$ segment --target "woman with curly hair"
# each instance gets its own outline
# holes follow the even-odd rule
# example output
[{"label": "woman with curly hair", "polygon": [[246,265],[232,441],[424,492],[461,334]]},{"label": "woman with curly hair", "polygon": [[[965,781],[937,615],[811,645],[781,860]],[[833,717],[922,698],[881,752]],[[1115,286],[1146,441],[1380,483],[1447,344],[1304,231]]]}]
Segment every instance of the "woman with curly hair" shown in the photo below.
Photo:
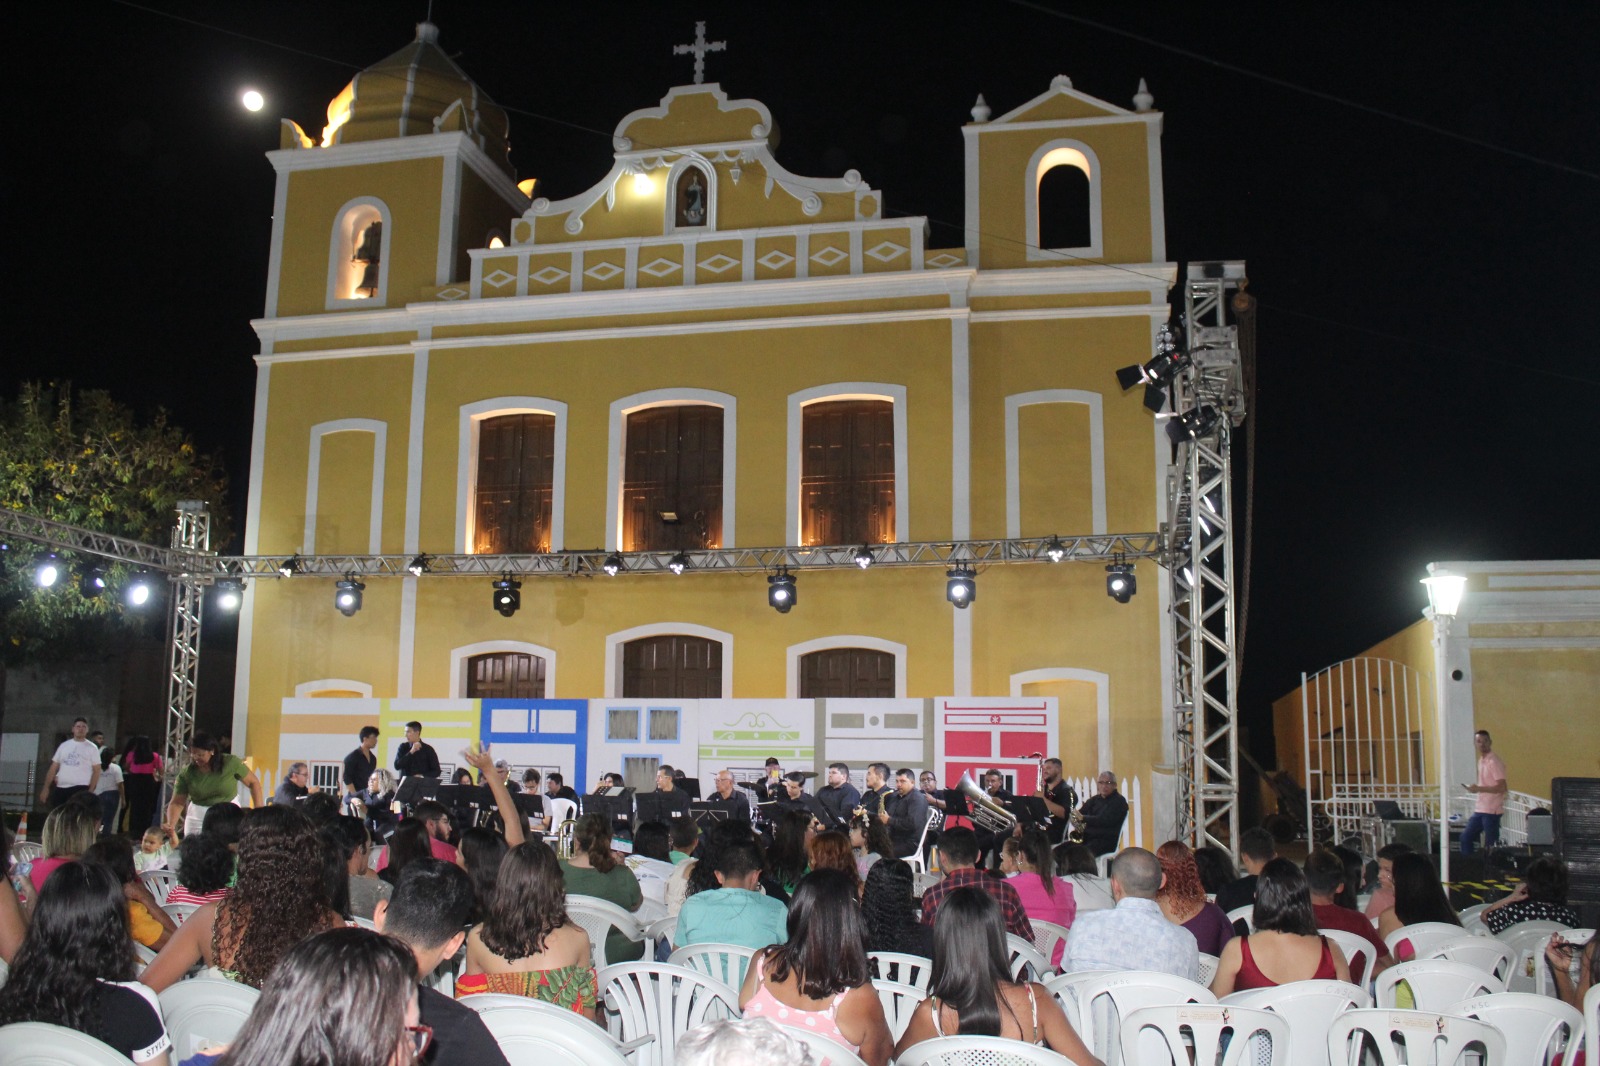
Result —
[{"label": "woman with curly hair", "polygon": [[178,883],[172,886],[165,902],[199,905],[217,902],[227,895],[236,878],[236,852],[244,811],[232,802],[209,806],[204,815],[200,831],[185,837],[179,845]]},{"label": "woman with curly hair", "polygon": [[170,1045],[153,993],[134,982],[136,964],[123,888],[113,871],[100,864],[69,861],[56,868],[44,882],[30,926],[12,964],[10,979],[0,992],[0,1025],[33,1020],[79,1030],[107,1044],[137,1063],[168,1066]]},{"label": "woman with curly hair", "polygon": [[895,858],[893,843],[886,828],[878,819],[865,816],[852,817],[849,826],[849,839],[855,859],[859,876],[864,880],[868,877],[871,867],[880,860]]},{"label": "woman with curly hair", "polygon": [[202,963],[223,977],[260,988],[284,952],[305,937],[343,924],[328,900],[319,838],[309,822],[297,811],[276,805],[255,809],[245,818],[239,843],[238,882],[227,898],[196,910],[144,972],[140,981],[159,992],[180,980],[194,964]]},{"label": "woman with curly hair", "polygon": [[498,886],[489,899],[484,919],[468,935],[466,965],[454,988],[457,996],[486,992],[519,995],[548,1002],[598,1020],[599,998],[589,936],[567,917],[567,892],[560,865],[551,849],[538,839],[513,847],[501,862]]},{"label": "woman with curly hair", "polygon": [[[574,828],[574,849],[570,859],[560,862],[560,871],[567,894],[573,896],[592,896],[618,905],[630,912],[639,910],[643,900],[642,890],[634,873],[616,857],[611,848],[611,826],[607,815],[592,812],[578,819]],[[624,933],[615,929],[607,936],[605,958],[607,963],[637,961],[643,956],[644,942],[634,942]]]},{"label": "woman with curly hair", "polygon": [[843,832],[827,831],[812,837],[806,845],[810,870],[836,869],[846,873],[854,884],[859,897],[862,882],[848,838]]},{"label": "woman with curly hair", "polygon": [[866,946],[868,951],[886,951],[932,958],[933,928],[922,924],[920,907],[913,893],[915,876],[909,864],[900,859],[887,858],[873,864],[866,875],[861,908],[866,931]]},{"label": "woman with curly hair", "polygon": [[1157,894],[1157,901],[1168,920],[1189,930],[1194,936],[1201,952],[1220,957],[1224,945],[1234,937],[1234,930],[1225,913],[1215,903],[1207,901],[1193,851],[1181,841],[1171,840],[1161,845],[1156,854],[1162,868],[1164,880]]}]

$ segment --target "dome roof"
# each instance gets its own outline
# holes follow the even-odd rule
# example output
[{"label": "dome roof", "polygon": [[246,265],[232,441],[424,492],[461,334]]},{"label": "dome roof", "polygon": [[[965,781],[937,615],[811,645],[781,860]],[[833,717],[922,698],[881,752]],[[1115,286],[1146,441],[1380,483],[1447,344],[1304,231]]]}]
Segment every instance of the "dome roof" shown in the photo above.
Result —
[{"label": "dome roof", "polygon": [[465,132],[510,174],[507,117],[438,46],[438,28],[429,22],[418,23],[416,40],[358,74],[330,104],[322,141],[324,146],[454,131]]}]

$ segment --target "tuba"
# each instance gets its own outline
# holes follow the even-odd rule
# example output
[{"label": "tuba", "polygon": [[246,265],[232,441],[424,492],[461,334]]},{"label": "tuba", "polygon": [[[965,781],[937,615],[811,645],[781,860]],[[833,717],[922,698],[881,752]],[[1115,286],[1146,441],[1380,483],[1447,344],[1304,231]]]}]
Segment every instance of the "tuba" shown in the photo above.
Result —
[{"label": "tuba", "polygon": [[968,773],[964,772],[956,788],[967,798],[972,821],[979,827],[998,835],[1010,834],[1018,822],[1016,817],[997,803],[974,782]]}]

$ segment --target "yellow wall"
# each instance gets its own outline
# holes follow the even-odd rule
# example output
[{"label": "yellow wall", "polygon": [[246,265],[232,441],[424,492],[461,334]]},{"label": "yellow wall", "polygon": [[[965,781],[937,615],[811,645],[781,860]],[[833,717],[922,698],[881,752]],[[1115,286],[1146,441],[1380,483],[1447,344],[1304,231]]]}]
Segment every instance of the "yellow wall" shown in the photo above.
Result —
[{"label": "yellow wall", "polygon": [[1472,690],[1475,726],[1491,731],[1494,747],[1506,763],[1509,788],[1549,797],[1552,777],[1600,777],[1600,649],[1560,648],[1529,650],[1473,648],[1472,655]]}]

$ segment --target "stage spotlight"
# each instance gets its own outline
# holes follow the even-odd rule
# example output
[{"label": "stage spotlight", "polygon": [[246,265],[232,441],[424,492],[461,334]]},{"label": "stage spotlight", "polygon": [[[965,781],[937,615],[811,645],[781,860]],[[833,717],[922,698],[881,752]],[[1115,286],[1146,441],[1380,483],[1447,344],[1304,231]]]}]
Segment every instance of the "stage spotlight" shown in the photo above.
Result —
[{"label": "stage spotlight", "polygon": [[667,567],[675,574],[681,575],[691,564],[689,557],[684,553],[680,551],[673,556],[668,562]]},{"label": "stage spotlight", "polygon": [[302,562],[299,556],[296,554],[284,560],[278,567],[278,571],[282,577],[291,577],[300,572],[302,568]]},{"label": "stage spotlight", "polygon": [[51,588],[55,586],[61,575],[61,563],[58,557],[53,553],[49,553],[38,564],[35,571],[35,581],[38,586],[44,588]]},{"label": "stage spotlight", "polygon": [[336,582],[335,607],[346,617],[351,617],[361,609],[365,585],[356,578],[354,574],[348,574],[345,578]]},{"label": "stage spotlight", "polygon": [[219,579],[216,583],[216,603],[222,609],[228,611],[237,610],[241,605],[244,586],[243,580],[235,578]]},{"label": "stage spotlight", "polygon": [[1179,349],[1174,333],[1170,326],[1163,326],[1157,342],[1155,355],[1145,364],[1125,367],[1116,371],[1118,381],[1124,392],[1141,383],[1146,385],[1144,405],[1154,412],[1163,411],[1167,400],[1166,387],[1179,370],[1188,365],[1189,358],[1187,353]]},{"label": "stage spotlight", "polygon": [[505,617],[512,617],[520,607],[521,601],[520,591],[521,582],[508,573],[492,583],[492,602],[495,610]]},{"label": "stage spotlight", "polygon": [[853,560],[858,567],[864,570],[872,566],[876,560],[875,554],[869,546],[863,545],[854,553]]},{"label": "stage spotlight", "polygon": [[81,595],[86,599],[97,599],[107,586],[104,570],[99,567],[88,567],[79,572],[79,586]]},{"label": "stage spotlight", "polygon": [[1119,559],[1106,567],[1107,574],[1106,585],[1107,595],[1120,603],[1127,604],[1137,590],[1134,566]]},{"label": "stage spotlight", "polygon": [[947,571],[947,600],[959,609],[966,609],[976,596],[975,573],[962,564],[958,564],[955,568]]},{"label": "stage spotlight", "polygon": [[151,576],[148,572],[140,571],[134,577],[126,589],[125,594],[126,602],[130,605],[136,607],[143,606],[150,599],[153,589]]},{"label": "stage spotlight", "polygon": [[614,576],[626,569],[625,563],[620,553],[614,552],[607,557],[602,565],[602,569],[610,576]]},{"label": "stage spotlight", "polygon": [[407,565],[406,569],[412,576],[419,577],[431,571],[431,557],[425,553],[420,553]]},{"label": "stage spotlight", "polygon": [[1051,563],[1059,563],[1067,556],[1067,550],[1058,537],[1053,536],[1044,549],[1044,553]]},{"label": "stage spotlight", "polygon": [[1166,421],[1166,433],[1175,445],[1205,437],[1215,430],[1221,418],[1220,414],[1214,406],[1203,405]]},{"label": "stage spotlight", "polygon": [[795,578],[791,575],[786,567],[779,567],[778,572],[768,577],[768,604],[780,613],[788,613],[797,601],[797,591]]}]

